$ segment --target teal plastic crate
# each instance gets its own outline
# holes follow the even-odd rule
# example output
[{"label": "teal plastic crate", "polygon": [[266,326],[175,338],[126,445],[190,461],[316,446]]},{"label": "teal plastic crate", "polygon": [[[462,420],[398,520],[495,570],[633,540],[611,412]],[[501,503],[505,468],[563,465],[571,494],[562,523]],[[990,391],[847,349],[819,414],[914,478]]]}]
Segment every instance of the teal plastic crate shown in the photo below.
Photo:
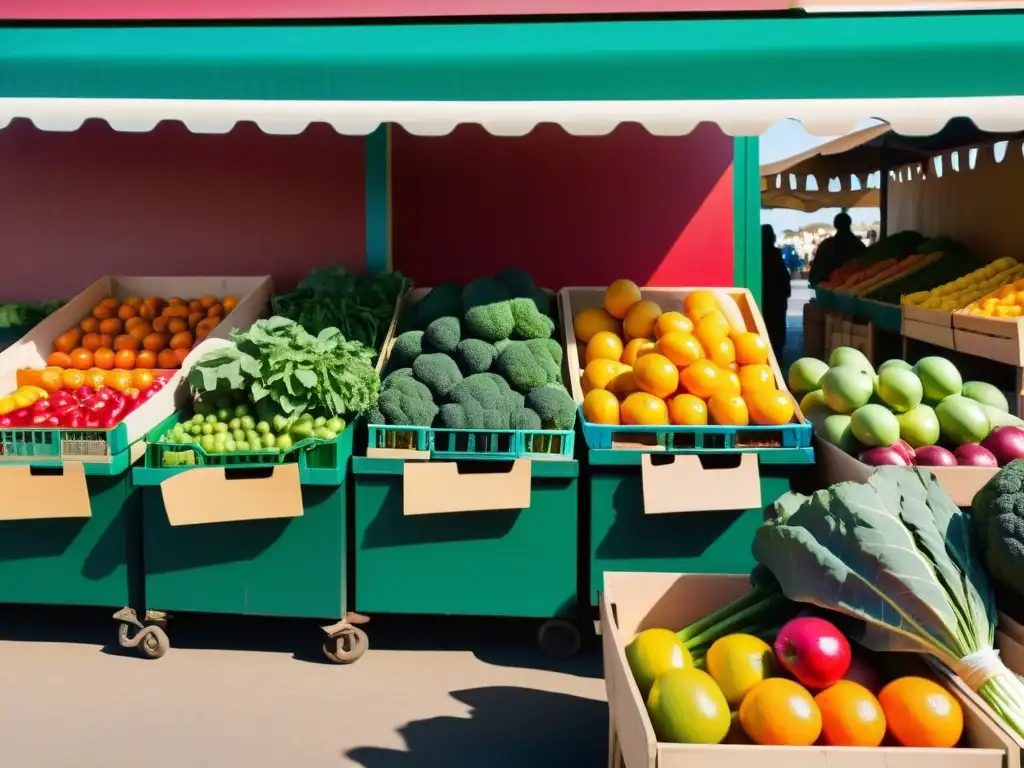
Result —
[{"label": "teal plastic crate", "polygon": [[38,464],[74,461],[92,462],[112,459],[130,449],[127,429],[123,423],[110,430],[83,430],[44,428],[17,428],[0,430],[0,461],[8,459],[24,459],[26,463]]},{"label": "teal plastic crate", "polygon": [[368,447],[380,449],[402,449],[429,452],[431,458],[450,460],[509,460],[519,458],[561,458],[570,459],[574,456],[575,434],[570,430],[475,430],[383,425],[368,425]]},{"label": "teal plastic crate", "polygon": [[[194,443],[185,445],[160,441],[170,429],[186,419],[184,413],[177,411],[148,433],[144,466],[136,471],[155,471],[153,475],[141,474],[144,484],[160,484],[154,480],[195,467],[221,467],[234,470],[259,469],[290,463],[299,463],[301,481],[305,484],[330,485],[344,482],[348,461],[353,452],[355,423],[350,423],[336,439],[331,441],[308,439],[296,443],[288,451],[257,451],[210,454]],[[191,452],[195,462],[191,465],[164,466],[164,457],[169,453],[180,453]]]},{"label": "teal plastic crate", "polygon": [[833,298],[835,305],[835,309],[846,315],[853,316],[857,315],[860,305],[859,298],[851,293],[833,292]]},{"label": "teal plastic crate", "polygon": [[899,333],[902,328],[902,308],[897,305],[888,304],[870,299],[859,299],[857,314],[866,319],[877,327],[892,332]]},{"label": "teal plastic crate", "polygon": [[815,301],[822,309],[829,310],[839,310],[838,302],[836,298],[837,294],[830,290],[819,288],[815,288]]}]

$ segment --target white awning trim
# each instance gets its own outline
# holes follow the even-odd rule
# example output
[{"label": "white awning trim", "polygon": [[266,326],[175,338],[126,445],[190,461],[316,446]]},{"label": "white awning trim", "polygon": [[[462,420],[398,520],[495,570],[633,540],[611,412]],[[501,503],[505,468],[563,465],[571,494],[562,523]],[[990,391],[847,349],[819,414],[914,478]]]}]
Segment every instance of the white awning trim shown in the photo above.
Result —
[{"label": "white awning trim", "polygon": [[727,135],[758,136],[773,124],[786,118],[799,120],[810,133],[820,135],[848,134],[864,118],[882,119],[903,135],[930,135],[938,132],[952,117],[969,116],[981,130],[997,132],[1024,130],[1024,96],[1000,97],[896,99],[684,101],[536,101],[511,102],[307,101],[0,98],[0,129],[19,117],[31,120],[38,128],[49,131],[76,131],[88,119],[104,119],[115,131],[150,132],[162,121],[180,121],[193,133],[227,134],[238,122],[255,122],[266,134],[300,134],[312,123],[326,123],[343,135],[368,135],[384,122],[397,123],[416,136],[448,135],[458,124],[479,124],[497,136],[524,136],[540,123],[558,123],[573,135],[606,135],[622,122],[639,123],[656,136],[684,136],[702,122],[716,123]]}]

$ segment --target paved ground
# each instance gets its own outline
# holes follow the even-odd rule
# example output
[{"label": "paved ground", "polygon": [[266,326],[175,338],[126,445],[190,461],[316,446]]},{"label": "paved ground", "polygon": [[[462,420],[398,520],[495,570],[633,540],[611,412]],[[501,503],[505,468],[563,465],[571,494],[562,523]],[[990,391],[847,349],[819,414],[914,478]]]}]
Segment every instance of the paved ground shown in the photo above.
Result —
[{"label": "paved ground", "polygon": [[596,641],[569,662],[553,663],[532,645],[532,626],[512,622],[374,621],[369,627],[372,650],[357,664],[344,668],[320,662],[318,629],[310,623],[179,617],[171,625],[172,652],[155,662],[103,648],[115,635],[115,624],[96,613],[67,615],[4,609],[0,614],[0,763],[11,768],[47,768],[62,765],[78,768],[258,768],[362,766],[366,768],[574,766],[602,766],[606,759],[607,712]]}]

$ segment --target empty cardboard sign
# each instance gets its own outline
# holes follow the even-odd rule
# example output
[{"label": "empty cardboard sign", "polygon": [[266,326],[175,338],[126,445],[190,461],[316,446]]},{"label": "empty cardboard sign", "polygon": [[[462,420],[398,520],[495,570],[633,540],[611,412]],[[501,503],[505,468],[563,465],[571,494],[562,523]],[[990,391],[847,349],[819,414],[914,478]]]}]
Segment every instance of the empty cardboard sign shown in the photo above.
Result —
[{"label": "empty cardboard sign", "polygon": [[644,454],[641,458],[641,474],[645,514],[665,514],[759,508],[762,502],[759,468],[756,454],[741,454],[738,467],[723,469],[705,469],[697,455],[665,455]]},{"label": "empty cardboard sign", "polygon": [[187,470],[162,481],[160,487],[169,522],[173,526],[178,526],[298,517],[304,515],[298,464],[285,464],[274,467],[269,477],[243,477],[229,480],[226,469],[208,467]]},{"label": "empty cardboard sign", "polygon": [[458,462],[408,462],[404,465],[403,482],[403,507],[405,515],[418,515],[514,509],[522,509],[530,506],[532,472],[530,460],[516,459],[508,472],[482,472],[460,473]]},{"label": "empty cardboard sign", "polygon": [[3,499],[0,503],[0,520],[20,520],[74,518],[91,518],[91,509],[84,466],[81,462],[65,462],[62,469],[58,466],[53,470],[61,469],[59,474],[33,474],[30,466],[0,466],[0,487],[3,493]]}]

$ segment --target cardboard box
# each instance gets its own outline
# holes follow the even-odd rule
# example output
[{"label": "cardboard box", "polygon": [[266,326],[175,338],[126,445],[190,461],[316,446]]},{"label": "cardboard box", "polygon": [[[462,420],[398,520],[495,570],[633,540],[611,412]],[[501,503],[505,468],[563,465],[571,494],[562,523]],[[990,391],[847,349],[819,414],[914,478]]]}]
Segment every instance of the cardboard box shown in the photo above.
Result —
[{"label": "cardboard box", "polygon": [[[922,467],[931,473],[959,507],[969,507],[975,494],[998,472],[998,468],[961,466],[953,467]],[[825,440],[816,437],[816,455],[822,471],[822,480],[826,486],[843,481],[865,482],[876,468],[862,462]]]},{"label": "cardboard box", "polygon": [[949,349],[954,349],[953,317],[950,312],[922,308],[914,306],[903,306],[903,314],[902,335],[908,338],[915,339]]},{"label": "cardboard box", "polygon": [[677,630],[734,600],[749,590],[748,576],[606,572],[605,589],[600,602],[601,633],[607,695],[610,709],[609,766],[635,768],[733,768],[738,765],[765,765],[774,768],[813,766],[817,768],[916,768],[922,764],[935,768],[1020,768],[1016,743],[977,705],[973,697],[965,695],[954,679],[941,672],[935,676],[964,707],[966,747],[950,749],[926,749],[899,747],[861,748],[811,747],[767,747],[743,745],[690,745],[659,743],[625,656],[625,647],[640,630],[659,627]]}]

